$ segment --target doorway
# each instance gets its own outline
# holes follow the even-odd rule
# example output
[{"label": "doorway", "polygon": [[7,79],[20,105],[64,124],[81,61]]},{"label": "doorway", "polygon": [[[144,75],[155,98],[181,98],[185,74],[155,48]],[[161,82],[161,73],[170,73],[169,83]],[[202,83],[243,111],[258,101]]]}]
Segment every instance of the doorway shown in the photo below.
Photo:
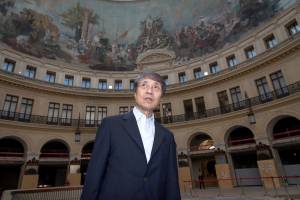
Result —
[{"label": "doorway", "polygon": [[39,168],[39,176],[38,187],[49,187],[64,186],[66,182],[67,169],[67,165],[40,165]]}]

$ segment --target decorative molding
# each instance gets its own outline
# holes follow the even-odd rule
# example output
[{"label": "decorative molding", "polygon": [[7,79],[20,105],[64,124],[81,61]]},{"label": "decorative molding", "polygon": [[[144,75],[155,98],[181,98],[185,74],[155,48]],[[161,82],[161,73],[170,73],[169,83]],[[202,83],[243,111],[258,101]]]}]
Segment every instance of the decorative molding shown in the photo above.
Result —
[{"label": "decorative molding", "polygon": [[139,55],[136,62],[139,65],[144,64],[148,64],[146,65],[157,63],[161,63],[175,59],[175,56],[176,58],[175,52],[165,49],[151,49],[153,50],[149,50]]},{"label": "decorative molding", "polygon": [[[193,80],[189,81],[184,84],[173,84],[168,86],[167,94],[170,94],[194,89],[215,84],[221,82],[227,81],[240,76],[256,70],[278,61],[281,59],[286,58],[286,56],[294,53],[300,50],[300,35],[298,34],[282,42],[275,47],[264,52],[251,59],[239,64],[236,68],[232,70],[228,69],[222,71],[218,73],[207,76],[200,80]],[[79,87],[68,87],[61,84],[51,84],[41,80],[35,79],[31,79],[17,74],[11,73],[7,73],[0,70],[0,82],[8,83],[17,87],[24,88],[32,89],[47,93],[66,94],[77,96],[99,96],[99,92],[103,98],[132,98],[132,91],[126,90],[117,91],[111,90],[100,91],[99,89],[95,88],[83,89]],[[160,52],[161,50],[156,51],[152,51],[146,54],[145,57],[152,55],[153,52]]]},{"label": "decorative molding", "polygon": [[26,166],[35,166],[39,165],[39,160],[34,157],[30,160],[28,160],[26,164],[28,165]]}]

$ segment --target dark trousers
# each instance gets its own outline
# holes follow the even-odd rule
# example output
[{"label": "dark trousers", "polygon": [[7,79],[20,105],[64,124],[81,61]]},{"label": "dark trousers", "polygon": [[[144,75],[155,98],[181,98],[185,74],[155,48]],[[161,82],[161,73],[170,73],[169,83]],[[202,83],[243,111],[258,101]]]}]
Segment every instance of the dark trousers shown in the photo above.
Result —
[{"label": "dark trousers", "polygon": [[203,176],[199,176],[199,186],[201,190],[202,188],[205,189],[205,185],[204,181]]}]

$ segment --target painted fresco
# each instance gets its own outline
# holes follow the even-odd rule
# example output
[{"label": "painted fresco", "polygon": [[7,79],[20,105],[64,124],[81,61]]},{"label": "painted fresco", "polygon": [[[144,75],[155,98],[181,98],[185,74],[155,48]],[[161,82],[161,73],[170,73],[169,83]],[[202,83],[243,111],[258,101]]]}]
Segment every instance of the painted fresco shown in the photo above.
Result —
[{"label": "painted fresco", "polygon": [[109,70],[135,70],[138,55],[152,49],[166,49],[175,52],[177,63],[192,58],[201,56],[219,49],[239,39],[245,32],[258,26],[260,22],[270,19],[277,13],[293,4],[297,0],[76,0],[0,0],[0,35],[1,45],[5,45],[24,53],[40,58],[59,60],[70,63],[81,63],[86,66],[94,69]]}]

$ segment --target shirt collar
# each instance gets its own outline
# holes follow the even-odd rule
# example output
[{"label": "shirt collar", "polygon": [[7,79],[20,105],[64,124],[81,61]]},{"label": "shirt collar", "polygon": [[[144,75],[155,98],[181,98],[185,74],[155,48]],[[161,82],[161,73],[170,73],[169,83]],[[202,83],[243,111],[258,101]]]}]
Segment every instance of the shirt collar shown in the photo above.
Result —
[{"label": "shirt collar", "polygon": [[142,118],[148,119],[149,120],[154,121],[154,114],[152,113],[153,114],[149,117],[145,117],[147,116],[143,113],[135,106],[133,109],[133,113],[136,119],[139,120]]}]

